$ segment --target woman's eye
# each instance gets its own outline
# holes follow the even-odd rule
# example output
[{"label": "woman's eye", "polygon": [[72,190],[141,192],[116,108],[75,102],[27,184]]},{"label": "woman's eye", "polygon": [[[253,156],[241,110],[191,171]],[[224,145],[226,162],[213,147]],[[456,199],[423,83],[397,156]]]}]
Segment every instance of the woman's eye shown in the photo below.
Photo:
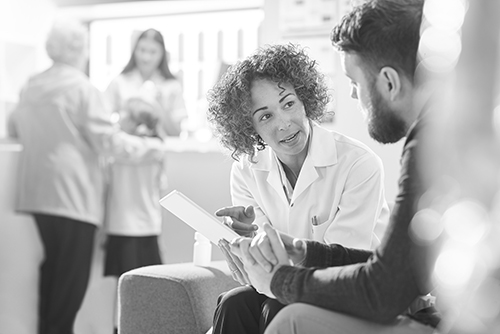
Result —
[{"label": "woman's eye", "polygon": [[291,108],[295,103],[295,101],[289,101],[285,103],[285,108]]},{"label": "woman's eye", "polygon": [[271,117],[270,114],[263,114],[260,118],[261,121],[264,121],[270,118]]}]

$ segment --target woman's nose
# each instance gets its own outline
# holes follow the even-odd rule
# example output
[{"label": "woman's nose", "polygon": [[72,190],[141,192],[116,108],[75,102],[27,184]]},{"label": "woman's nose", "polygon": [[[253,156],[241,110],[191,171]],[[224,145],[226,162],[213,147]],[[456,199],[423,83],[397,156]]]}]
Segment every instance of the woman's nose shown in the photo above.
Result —
[{"label": "woman's nose", "polygon": [[143,62],[147,62],[149,61],[151,57],[150,53],[146,52],[147,51],[143,51],[139,53],[139,57]]},{"label": "woman's nose", "polygon": [[290,118],[285,116],[280,119],[279,128],[280,131],[284,131],[288,129],[291,125],[291,121]]}]

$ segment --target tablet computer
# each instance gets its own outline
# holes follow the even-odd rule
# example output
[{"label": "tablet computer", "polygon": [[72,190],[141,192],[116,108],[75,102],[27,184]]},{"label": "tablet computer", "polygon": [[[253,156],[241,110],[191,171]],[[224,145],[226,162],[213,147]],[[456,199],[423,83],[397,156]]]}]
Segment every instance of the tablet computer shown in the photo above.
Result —
[{"label": "tablet computer", "polygon": [[203,235],[216,245],[217,245],[219,240],[223,238],[229,241],[240,235],[224,224],[213,215],[209,213],[194,202],[180,191],[174,190],[160,200],[160,204],[166,209],[197,231]]}]

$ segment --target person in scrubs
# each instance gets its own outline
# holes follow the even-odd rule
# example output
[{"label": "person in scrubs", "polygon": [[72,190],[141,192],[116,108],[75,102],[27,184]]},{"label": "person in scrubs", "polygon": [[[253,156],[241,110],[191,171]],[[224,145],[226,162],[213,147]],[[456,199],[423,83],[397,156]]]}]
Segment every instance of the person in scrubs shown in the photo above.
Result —
[{"label": "person in scrubs", "polygon": [[[384,194],[384,173],[381,159],[361,142],[321,125],[321,121],[329,114],[327,107],[330,99],[324,77],[315,63],[298,44],[272,45],[257,50],[254,54],[232,66],[208,94],[209,105],[208,118],[222,144],[230,150],[235,161],[232,167],[230,183],[233,207],[218,209],[217,216],[228,216],[238,206],[240,214],[238,219],[226,219],[226,223],[242,236],[253,236],[266,221],[277,229],[298,238],[311,239],[325,243],[340,243],[347,247],[371,249],[379,245],[387,223],[389,211]],[[214,318],[214,333],[262,333],[270,320],[284,306],[277,301],[259,293],[248,284],[220,295]],[[244,285],[249,283],[244,273],[236,268],[238,259],[229,254],[227,241],[221,240],[220,247],[227,259],[234,278]]]}]

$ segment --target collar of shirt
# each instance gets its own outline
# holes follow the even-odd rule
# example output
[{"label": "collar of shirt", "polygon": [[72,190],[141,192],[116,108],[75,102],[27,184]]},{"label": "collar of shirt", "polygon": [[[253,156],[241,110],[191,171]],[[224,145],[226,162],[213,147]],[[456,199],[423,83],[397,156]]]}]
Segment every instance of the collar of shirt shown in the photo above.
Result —
[{"label": "collar of shirt", "polygon": [[137,68],[134,68],[134,69],[127,73],[126,74],[126,75],[130,81],[134,82],[138,87],[142,86],[143,83],[147,81],[151,81],[157,86],[164,82],[165,80],[158,70],[155,70],[151,76],[148,80],[144,80],[142,76]]},{"label": "collar of shirt", "polygon": [[[335,143],[334,134],[333,132],[322,127],[314,122],[312,122],[311,142],[309,144],[308,154],[304,163],[305,166],[307,160],[311,160],[311,165],[318,167],[323,167],[336,164],[338,160],[337,153],[337,149]],[[251,165],[252,169],[267,171],[271,171],[277,160],[277,158],[274,151],[268,147],[264,150],[257,153],[255,159],[257,162]],[[332,141],[333,145],[325,145],[323,141],[328,140]]]},{"label": "collar of shirt", "polygon": [[[257,163],[251,164],[250,168],[262,172],[268,172],[267,182],[277,191],[283,191],[289,204],[292,204],[295,198],[299,196],[318,176],[316,168],[335,165],[338,161],[335,133],[313,123],[308,153],[301,170],[295,188],[292,188],[281,165],[278,158],[272,149],[267,149],[258,153],[256,157]],[[329,141],[329,145],[324,144]]]}]

